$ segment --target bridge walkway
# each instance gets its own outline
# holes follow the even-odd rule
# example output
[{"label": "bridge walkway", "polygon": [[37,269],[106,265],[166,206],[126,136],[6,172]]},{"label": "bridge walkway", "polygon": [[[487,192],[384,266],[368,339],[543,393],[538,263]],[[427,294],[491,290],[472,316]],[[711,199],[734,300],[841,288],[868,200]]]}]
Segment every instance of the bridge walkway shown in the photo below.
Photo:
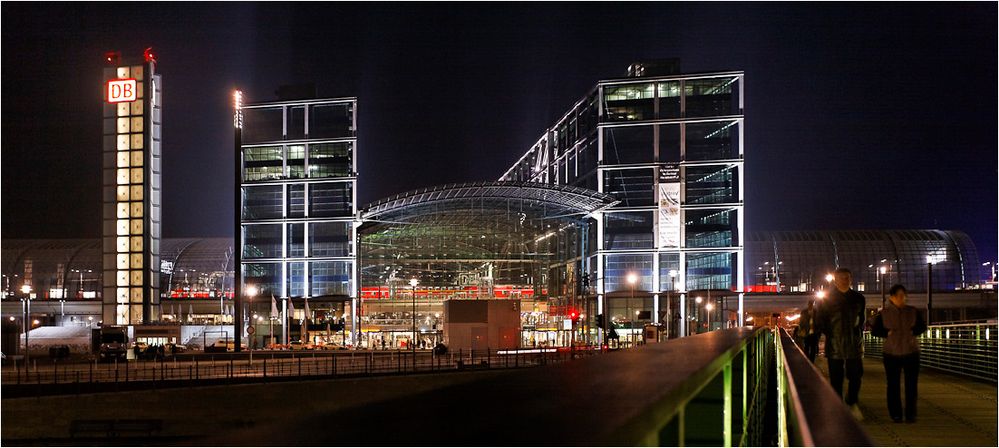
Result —
[{"label": "bridge walkway", "polygon": [[[922,367],[919,374],[918,417],[916,423],[893,423],[889,416],[886,403],[886,379],[881,358],[864,358],[864,371],[859,404],[865,420],[860,424],[877,446],[999,446],[999,435],[997,429],[999,403],[996,385]],[[820,355],[816,360],[817,367],[828,377],[826,358]]]}]

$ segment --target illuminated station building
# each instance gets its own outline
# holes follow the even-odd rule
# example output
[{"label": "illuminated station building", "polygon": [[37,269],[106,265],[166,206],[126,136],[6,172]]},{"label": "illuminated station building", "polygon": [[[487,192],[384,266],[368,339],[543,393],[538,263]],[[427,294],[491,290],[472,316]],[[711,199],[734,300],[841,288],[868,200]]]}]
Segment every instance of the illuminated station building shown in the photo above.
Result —
[{"label": "illuminated station building", "polygon": [[[239,253],[226,238],[160,240],[160,79],[149,51],[141,61],[124,63],[117,54],[109,54],[104,72],[103,233],[101,240],[4,240],[2,247],[3,332],[16,334],[23,300],[32,297],[31,319],[43,326],[127,325],[144,327],[136,341],[199,344],[232,332],[239,313],[253,332],[242,331],[250,347],[293,341],[377,349],[452,343],[457,327],[474,348],[493,348],[605,343],[609,334],[621,345],[635,343],[646,330],[675,337],[743,324],[748,311],[799,306],[825,285],[824,275],[839,265],[854,269],[857,290],[868,295],[869,307],[880,305],[879,289],[888,281],[904,283],[913,292],[925,291],[926,260],[933,260],[933,289],[955,295],[942,297],[934,310],[954,318],[966,318],[961,292],[994,288],[995,277],[984,283],[974,244],[962,232],[929,230],[793,232],[746,232],[744,226],[742,72],[680,74],[676,60],[632,64],[626,77],[601,81],[550,127],[497,181],[434,186],[385,198],[363,207],[357,206],[357,99],[279,94],[279,101],[243,104],[239,147]],[[236,309],[233,299],[234,262],[239,259],[245,308]],[[507,317],[482,328],[497,312]]]},{"label": "illuminated station building", "polygon": [[[335,344],[349,343],[355,331],[353,312],[357,309],[356,252],[357,139],[355,98],[312,99],[310,94],[302,95],[299,88],[279,89],[279,101],[242,105],[241,174],[241,255],[242,291],[246,306],[244,321],[256,328],[252,340],[257,347],[299,339]],[[278,312],[272,315],[272,296]],[[291,326],[296,335],[291,339]]]},{"label": "illuminated station building", "polygon": [[[506,181],[533,182],[581,187],[612,196],[618,200],[611,208],[590,215],[587,232],[591,242],[579,268],[590,280],[584,293],[591,304],[588,315],[607,314],[624,341],[637,337],[645,325],[658,324],[673,337],[743,323],[744,262],[743,73],[736,71],[682,75],[676,59],[630,65],[625,78],[601,81],[561,117],[500,179]],[[705,321],[691,322],[699,306],[715,310],[716,319],[711,329]],[[555,277],[573,278],[570,273],[550,273]]]}]

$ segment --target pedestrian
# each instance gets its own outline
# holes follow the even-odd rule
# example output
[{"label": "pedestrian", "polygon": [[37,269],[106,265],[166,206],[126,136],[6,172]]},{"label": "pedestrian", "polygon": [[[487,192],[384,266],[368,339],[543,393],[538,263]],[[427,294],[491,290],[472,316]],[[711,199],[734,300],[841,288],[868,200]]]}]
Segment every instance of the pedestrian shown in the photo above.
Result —
[{"label": "pedestrian", "polygon": [[889,291],[889,301],[875,318],[872,328],[872,335],[886,338],[883,345],[883,360],[887,381],[887,403],[890,417],[896,424],[903,421],[903,410],[900,391],[900,376],[904,371],[905,385],[905,398],[904,419],[908,424],[916,421],[918,374],[920,362],[918,336],[926,331],[927,325],[919,310],[906,304],[907,291],[901,284],[895,284]]},{"label": "pedestrian", "polygon": [[852,272],[845,268],[838,268],[834,273],[833,288],[817,309],[816,316],[817,329],[826,336],[825,352],[828,362],[830,384],[839,397],[843,397],[843,388],[844,374],[849,383],[845,398],[845,402],[857,420],[864,420],[858,404],[859,394],[863,372],[863,330],[865,323],[866,300],[863,295],[852,289]]},{"label": "pedestrian", "polygon": [[800,321],[797,334],[802,344],[803,351],[810,361],[814,363],[818,350],[818,345],[819,335],[815,330],[815,316],[816,312],[814,299],[810,299],[806,309],[801,312],[800,317]]}]

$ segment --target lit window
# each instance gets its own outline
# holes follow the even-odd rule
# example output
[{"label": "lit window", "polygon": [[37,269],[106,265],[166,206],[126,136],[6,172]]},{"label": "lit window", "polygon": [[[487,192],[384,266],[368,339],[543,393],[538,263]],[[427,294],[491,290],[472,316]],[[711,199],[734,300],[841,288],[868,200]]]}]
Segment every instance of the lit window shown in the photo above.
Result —
[{"label": "lit window", "polygon": [[116,265],[116,269],[128,269],[128,264],[129,254],[117,254]]},{"label": "lit window", "polygon": [[142,234],[143,230],[142,220],[140,219],[132,219],[131,222],[131,228],[130,230],[132,235],[141,234]]},{"label": "lit window", "polygon": [[140,99],[143,98],[143,83],[141,82],[137,82],[136,89],[137,89],[136,93],[136,97]]},{"label": "lit window", "polygon": [[129,230],[128,225],[128,219],[118,219],[116,225],[116,231],[117,235],[128,235]]},{"label": "lit window", "polygon": [[[143,271],[139,270],[131,270],[130,273],[130,284],[133,286],[141,286],[143,283]],[[138,288],[133,288],[133,292]]]},{"label": "lit window", "polygon": [[130,237],[130,241],[131,239],[130,250],[133,252],[141,252],[143,249],[143,240],[142,236],[134,236]]},{"label": "lit window", "polygon": [[116,325],[125,325],[129,324],[128,319],[128,313],[129,309],[128,305],[118,305],[116,312]]},{"label": "lit window", "polygon": [[117,149],[120,150],[128,150],[129,148],[129,137],[126,135],[118,135],[117,138]]},{"label": "lit window", "polygon": [[128,252],[129,244],[129,237],[117,237],[116,244],[117,252]]},{"label": "lit window", "polygon": [[130,162],[132,167],[139,167],[143,166],[143,151],[131,151],[131,158]]},{"label": "lit window", "polygon": [[134,66],[131,66],[131,77],[137,80],[142,80],[143,78],[144,71],[142,66],[138,65]]},{"label": "lit window", "polygon": [[120,79],[129,78],[130,74],[130,70],[128,66],[124,67],[118,67],[117,70],[117,77]]},{"label": "lit window", "polygon": [[137,218],[141,218],[143,215],[143,206],[142,202],[132,202],[130,207],[130,211],[131,217]]},{"label": "lit window", "polygon": [[116,289],[116,303],[128,303],[128,287],[120,287]]},{"label": "lit window", "polygon": [[[121,270],[117,272],[117,280],[116,282],[117,286],[128,286],[128,270]],[[119,292],[121,289],[119,287]]]},{"label": "lit window", "polygon": [[129,103],[125,102],[122,102],[117,104],[117,116],[121,117],[128,116],[129,114],[130,109],[129,107]]},{"label": "lit window", "polygon": [[130,104],[130,109],[131,115],[142,115],[143,109],[143,100],[136,100],[130,103],[119,103],[122,104]]},{"label": "lit window", "polygon": [[131,288],[131,301],[134,302],[142,302],[142,296],[143,288],[139,287],[137,288]]},{"label": "lit window", "polygon": [[[135,149],[139,150],[143,149],[143,134],[132,134],[130,138],[131,140],[131,149]],[[124,135],[120,137],[125,137]]]},{"label": "lit window", "polygon": [[142,168],[131,168],[131,184],[141,184],[143,181],[143,172]]},{"label": "lit window", "polygon": [[131,120],[131,131],[134,132],[142,132],[143,130],[143,118],[141,117],[132,117]]},{"label": "lit window", "polygon": [[117,203],[117,218],[129,218],[129,203]]},{"label": "lit window", "polygon": [[131,187],[125,186],[117,186],[117,193],[116,197],[118,201],[129,201],[129,188]]},{"label": "lit window", "polygon": [[130,171],[126,168],[122,168],[117,170],[117,184],[128,184],[129,174],[127,173]]},{"label": "lit window", "polygon": [[117,118],[117,133],[122,134],[129,132],[129,118]]},{"label": "lit window", "polygon": [[131,269],[141,269],[143,262],[143,254],[131,254],[130,257]]},{"label": "lit window", "polygon": [[130,187],[131,195],[131,199],[134,200],[141,201],[143,198],[143,189],[141,185],[135,185]]},{"label": "lit window", "polygon": [[122,168],[129,167],[129,153],[125,151],[117,152],[117,167]]},{"label": "lit window", "polygon": [[142,323],[142,305],[133,305],[129,307],[132,321],[131,323]]}]

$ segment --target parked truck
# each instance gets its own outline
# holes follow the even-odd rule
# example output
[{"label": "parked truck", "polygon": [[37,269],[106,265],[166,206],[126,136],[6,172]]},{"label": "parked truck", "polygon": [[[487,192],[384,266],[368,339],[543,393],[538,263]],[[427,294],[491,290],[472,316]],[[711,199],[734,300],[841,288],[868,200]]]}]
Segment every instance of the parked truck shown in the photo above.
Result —
[{"label": "parked truck", "polygon": [[102,326],[100,329],[100,341],[98,351],[98,359],[103,360],[111,360],[116,359],[124,361],[127,356],[128,335],[127,331],[127,327],[119,326]]}]

